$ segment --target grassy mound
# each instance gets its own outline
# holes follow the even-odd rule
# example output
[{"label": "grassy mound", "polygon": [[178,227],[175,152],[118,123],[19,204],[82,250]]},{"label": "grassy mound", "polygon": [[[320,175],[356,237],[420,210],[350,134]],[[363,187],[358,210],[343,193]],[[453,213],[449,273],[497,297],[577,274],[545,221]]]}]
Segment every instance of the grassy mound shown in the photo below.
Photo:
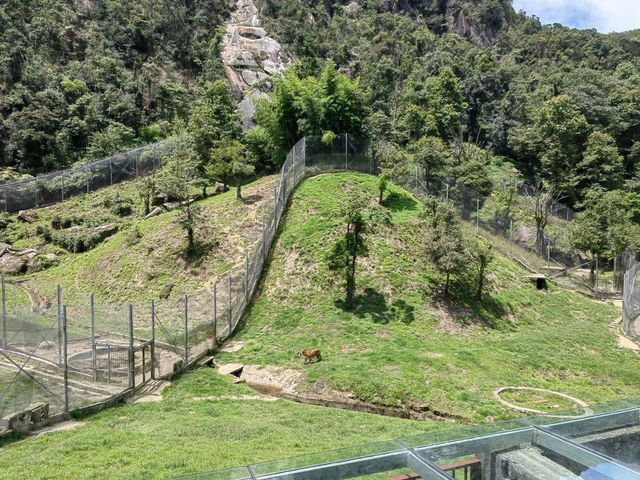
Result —
[{"label": "grassy mound", "polygon": [[[378,230],[370,239],[370,256],[359,263],[357,307],[352,312],[341,308],[342,284],[329,269],[327,255],[343,229],[339,211],[349,184],[359,183],[375,197],[376,178],[355,174],[336,174],[316,177],[306,181],[295,194],[280,232],[260,293],[236,338],[247,343],[242,352],[222,354],[222,360],[305,369],[306,381],[298,390],[325,392],[335,390],[352,393],[357,399],[382,405],[427,408],[442,415],[476,422],[513,416],[493,398],[493,389],[508,385],[546,388],[567,393],[589,402],[603,402],[635,395],[640,374],[635,367],[637,355],[619,349],[611,326],[620,314],[615,307],[593,301],[579,294],[553,286],[541,292],[526,280],[526,272],[507,258],[499,256],[490,267],[488,293],[482,302],[474,301],[471,290],[461,282],[455,285],[452,298],[443,298],[440,292],[441,279],[423,259],[419,216],[423,208],[408,192],[393,186],[385,203],[392,216],[392,225]],[[324,361],[304,368],[295,353],[304,348],[321,348]]]}]

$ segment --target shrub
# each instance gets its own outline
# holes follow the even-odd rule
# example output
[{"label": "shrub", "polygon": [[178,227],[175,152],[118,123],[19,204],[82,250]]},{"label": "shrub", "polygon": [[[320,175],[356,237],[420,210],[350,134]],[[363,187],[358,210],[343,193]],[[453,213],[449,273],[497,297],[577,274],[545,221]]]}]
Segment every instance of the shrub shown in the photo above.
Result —
[{"label": "shrub", "polygon": [[84,223],[82,218],[70,215],[56,215],[51,219],[51,224],[52,228],[56,230],[65,229],[71,228],[72,226],[81,225]]},{"label": "shrub", "polygon": [[130,216],[133,212],[133,200],[130,198],[123,195],[119,192],[116,193],[105,198],[104,202],[104,206],[110,209],[112,213],[120,217]]},{"label": "shrub", "polygon": [[51,231],[46,225],[37,225],[36,228],[36,235],[41,236],[45,241],[46,242],[50,242],[52,238]]}]

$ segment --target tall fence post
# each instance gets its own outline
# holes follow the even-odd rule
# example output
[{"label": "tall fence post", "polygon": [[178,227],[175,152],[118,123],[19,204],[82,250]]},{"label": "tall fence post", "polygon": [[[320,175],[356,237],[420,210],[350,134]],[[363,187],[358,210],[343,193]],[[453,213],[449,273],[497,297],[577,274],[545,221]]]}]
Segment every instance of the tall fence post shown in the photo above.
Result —
[{"label": "tall fence post", "polygon": [[245,249],[245,307],[249,306],[248,305],[249,299],[249,287],[250,283],[249,278],[249,257],[247,249]]},{"label": "tall fence post", "polygon": [[155,380],[156,359],[155,340],[155,301],[151,299],[151,353],[151,376],[152,380]]},{"label": "tall fence post", "polygon": [[134,346],[133,323],[133,305],[129,304],[128,309],[129,333],[129,388],[135,388],[135,357]]},{"label": "tall fence post", "polygon": [[345,134],[345,170],[348,170],[348,134]]},{"label": "tall fence post", "polygon": [[92,367],[93,381],[97,381],[96,351],[95,330],[95,300],[94,293],[90,293],[90,312],[91,334],[92,360]]},{"label": "tall fence post", "polygon": [[266,261],[266,248],[267,250],[266,241],[267,236],[266,233],[266,222],[265,217],[263,214],[262,223],[262,263],[264,264]]},{"label": "tall fence post", "polygon": [[58,284],[57,291],[57,323],[58,357],[58,366],[61,367],[62,365],[62,306],[61,302],[62,292],[62,287]]},{"label": "tall fence post", "polygon": [[67,308],[65,304],[62,309],[62,327],[64,342],[63,352],[64,354],[64,412],[67,413],[69,412],[69,395],[68,372],[68,352],[67,329]]},{"label": "tall fence post", "polygon": [[184,366],[186,367],[188,363],[189,359],[189,345],[188,322],[188,297],[186,294],[184,297],[184,333],[185,341],[184,339],[185,345],[185,362]]},{"label": "tall fence post", "polygon": [[7,320],[6,297],[6,281],[5,274],[6,273],[2,272],[1,277],[1,290],[2,312],[2,346],[5,350],[8,346],[7,327]]},{"label": "tall fence post", "polygon": [[232,323],[232,303],[233,305],[232,296],[232,283],[231,274],[229,274],[228,277],[228,319],[229,333],[228,331],[229,336],[230,336],[233,330]]},{"label": "tall fence post", "polygon": [[277,218],[278,202],[278,190],[277,186],[274,186],[274,217]]},{"label": "tall fence post", "polygon": [[218,342],[217,341],[217,284],[214,284],[212,291],[212,307],[213,329],[213,348],[217,347]]},{"label": "tall fence post", "polygon": [[306,169],[306,160],[307,150],[306,146],[307,140],[307,136],[303,137],[303,175]]}]

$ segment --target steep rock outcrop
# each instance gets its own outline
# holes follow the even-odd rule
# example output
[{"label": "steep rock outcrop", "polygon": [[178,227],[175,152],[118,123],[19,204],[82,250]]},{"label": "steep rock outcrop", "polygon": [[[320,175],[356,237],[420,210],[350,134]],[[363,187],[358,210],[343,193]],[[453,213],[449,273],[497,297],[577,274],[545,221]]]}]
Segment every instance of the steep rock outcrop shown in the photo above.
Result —
[{"label": "steep rock outcrop", "polygon": [[280,44],[274,39],[268,36],[261,24],[258,14],[258,10],[252,0],[237,0],[230,22],[226,25],[226,33],[223,40],[222,58],[226,73],[233,90],[240,102],[239,106],[243,119],[243,125],[246,130],[250,129],[253,125],[257,99],[266,97],[267,93],[272,89],[272,77],[282,74],[291,61],[284,53]]}]

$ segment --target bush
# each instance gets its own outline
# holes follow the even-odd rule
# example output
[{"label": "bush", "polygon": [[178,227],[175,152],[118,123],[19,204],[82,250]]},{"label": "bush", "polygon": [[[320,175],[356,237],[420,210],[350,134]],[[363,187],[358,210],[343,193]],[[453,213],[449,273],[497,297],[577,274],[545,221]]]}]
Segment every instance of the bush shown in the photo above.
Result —
[{"label": "bush", "polygon": [[3,213],[0,214],[0,230],[4,230],[5,229],[13,222],[12,219],[9,214],[3,212]]},{"label": "bush", "polygon": [[131,228],[127,231],[125,240],[128,246],[133,246],[139,243],[143,236],[143,234],[140,229],[136,224],[135,226]]},{"label": "bush", "polygon": [[113,195],[106,197],[104,201],[104,206],[110,209],[112,213],[120,217],[130,216],[133,212],[133,207],[134,203],[132,199],[121,194],[118,192]]},{"label": "bush", "polygon": [[73,226],[81,225],[85,222],[82,218],[70,215],[55,215],[51,221],[51,225],[53,229],[58,230],[71,228]]},{"label": "bush", "polygon": [[49,242],[52,240],[52,236],[51,231],[46,225],[37,225],[36,228],[36,235],[40,236],[46,241],[44,242]]},{"label": "bush", "polygon": [[67,230],[54,232],[52,236],[52,242],[56,245],[66,250],[71,253],[82,253],[90,250],[94,248],[112,235],[117,232],[117,228],[98,232],[87,230]]}]

